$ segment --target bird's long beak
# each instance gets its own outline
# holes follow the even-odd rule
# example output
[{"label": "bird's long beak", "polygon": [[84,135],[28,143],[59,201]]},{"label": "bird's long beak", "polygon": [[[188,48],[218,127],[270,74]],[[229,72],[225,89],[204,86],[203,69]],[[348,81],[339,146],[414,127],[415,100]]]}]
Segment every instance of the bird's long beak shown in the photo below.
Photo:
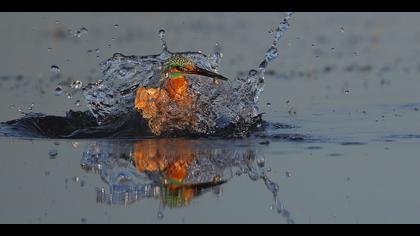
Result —
[{"label": "bird's long beak", "polygon": [[204,76],[211,78],[223,80],[227,80],[229,79],[221,75],[211,71],[198,67],[197,67],[192,71],[187,72],[188,74],[192,74]]}]

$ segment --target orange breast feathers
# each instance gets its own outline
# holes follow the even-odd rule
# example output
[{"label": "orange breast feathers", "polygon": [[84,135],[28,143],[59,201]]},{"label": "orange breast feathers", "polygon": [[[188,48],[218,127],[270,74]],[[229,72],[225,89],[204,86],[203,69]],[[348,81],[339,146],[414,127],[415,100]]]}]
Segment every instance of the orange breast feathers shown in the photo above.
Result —
[{"label": "orange breast feathers", "polygon": [[171,78],[167,80],[165,86],[162,88],[150,88],[140,87],[137,91],[135,102],[135,108],[140,111],[143,117],[144,118],[149,120],[149,126],[155,134],[160,134],[165,125],[170,124],[170,120],[173,119],[174,107],[180,122],[185,119],[184,123],[190,121],[190,111],[193,99],[188,90],[188,82],[184,75],[179,75],[181,76]]}]

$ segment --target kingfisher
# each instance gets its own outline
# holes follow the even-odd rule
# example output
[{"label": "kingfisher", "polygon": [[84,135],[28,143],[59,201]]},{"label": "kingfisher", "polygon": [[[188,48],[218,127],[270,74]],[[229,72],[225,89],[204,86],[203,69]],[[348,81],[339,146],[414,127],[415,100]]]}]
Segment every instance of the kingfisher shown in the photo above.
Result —
[{"label": "kingfisher", "polygon": [[180,54],[174,54],[163,63],[163,67],[161,75],[160,84],[159,88],[149,88],[141,87],[136,91],[135,107],[149,123],[150,130],[156,135],[166,132],[170,132],[174,130],[188,130],[196,124],[196,116],[193,111],[195,92],[188,90],[189,84],[186,75],[197,75],[214,79],[217,84],[217,80],[227,80],[229,79],[217,73],[204,69],[200,67],[190,59]]}]

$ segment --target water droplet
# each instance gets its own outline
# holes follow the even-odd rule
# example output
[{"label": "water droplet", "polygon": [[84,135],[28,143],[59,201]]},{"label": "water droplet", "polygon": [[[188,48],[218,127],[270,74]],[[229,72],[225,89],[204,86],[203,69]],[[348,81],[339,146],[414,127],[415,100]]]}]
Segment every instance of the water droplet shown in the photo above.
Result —
[{"label": "water droplet", "polygon": [[262,155],[258,155],[256,158],[256,162],[259,167],[262,168],[265,164],[265,159]]},{"label": "water droplet", "polygon": [[258,172],[257,174],[256,172],[251,170],[250,172],[249,170],[248,176],[249,174],[249,178],[253,181],[257,181],[259,178]]},{"label": "water droplet", "polygon": [[164,215],[160,210],[157,215],[158,220],[163,220],[164,216]]},{"label": "water droplet", "polygon": [[283,204],[282,203],[279,199],[276,199],[276,207],[277,213],[281,214],[283,212],[284,208]]},{"label": "water droplet", "polygon": [[80,100],[76,100],[75,105],[76,107],[80,107],[81,105],[81,104]]},{"label": "water droplet", "polygon": [[346,89],[345,91],[344,89],[344,93],[347,95],[351,94],[350,93],[350,90]]},{"label": "water droplet", "polygon": [[84,27],[83,26],[80,30],[81,33],[83,34],[87,34],[88,33],[88,29]]},{"label": "water droplet", "polygon": [[50,72],[55,75],[59,74],[61,71],[59,67],[55,65],[52,65],[50,68]]},{"label": "water droplet", "polygon": [[90,49],[88,50],[87,51],[88,55],[89,54],[93,52],[93,51],[94,50]]},{"label": "water droplet", "polygon": [[100,53],[100,49],[98,47],[95,51],[96,53]]},{"label": "water droplet", "polygon": [[270,167],[267,167],[266,172],[270,173],[272,170]]},{"label": "water droplet", "polygon": [[81,218],[81,222],[82,224],[86,224],[87,223],[87,219],[85,218]]},{"label": "water droplet", "polygon": [[217,175],[213,177],[212,182],[215,183],[220,183],[222,181],[222,177],[221,177],[218,175]]},{"label": "water droplet", "polygon": [[77,183],[78,182],[80,181],[80,178],[76,176],[77,177],[73,177],[72,180]]},{"label": "water droplet", "polygon": [[165,35],[166,33],[164,29],[162,29],[158,31],[159,39],[160,39],[163,50],[166,51],[167,49],[165,38]]},{"label": "water droplet", "polygon": [[162,39],[165,37],[165,33],[166,33],[164,29],[160,29],[158,32],[159,38]]},{"label": "water droplet", "polygon": [[267,103],[266,104],[267,107],[271,107],[271,103],[269,102]]},{"label": "water droplet", "polygon": [[55,149],[53,149],[49,151],[48,154],[50,158],[51,159],[55,159],[57,157],[58,153],[59,152]]},{"label": "water droplet", "polygon": [[83,36],[83,35],[87,35],[88,33],[88,29],[84,27],[80,28],[82,29],[77,30],[73,36],[79,38]]},{"label": "water droplet", "polygon": [[81,36],[81,32],[79,30],[75,32],[74,37],[80,38]]},{"label": "water droplet", "polygon": [[47,50],[48,52],[52,51],[52,48],[49,47]]},{"label": "water droplet", "polygon": [[29,106],[28,110],[32,111],[35,105],[34,103],[31,103],[30,108]]},{"label": "water droplet", "polygon": [[118,24],[114,24],[113,26],[114,28],[118,28],[120,26]]},{"label": "water droplet", "polygon": [[55,90],[54,94],[56,95],[54,96],[61,96],[63,91],[63,90],[59,85]]},{"label": "water droplet", "polygon": [[279,185],[276,183],[272,181],[265,177],[265,184],[268,190],[275,196],[277,196],[277,195],[279,191]]},{"label": "water droplet", "polygon": [[57,20],[56,19],[55,24],[60,24],[60,22],[61,21]]},{"label": "water droplet", "polygon": [[82,82],[77,80],[78,81],[74,81],[71,85],[71,88],[74,89],[81,89],[83,84]]},{"label": "water droplet", "polygon": [[19,106],[18,109],[17,109],[19,113],[21,113],[22,115],[26,115],[25,114],[21,108]]},{"label": "water droplet", "polygon": [[221,82],[217,79],[213,79],[214,86],[215,85],[219,85],[220,83]]},{"label": "water droplet", "polygon": [[342,33],[346,32],[344,30],[344,27],[340,27],[340,32]]},{"label": "water droplet", "polygon": [[216,72],[218,68],[222,58],[223,57],[222,48],[219,44],[220,43],[216,43],[214,49],[214,53],[211,55],[209,55],[209,61],[211,65],[212,69],[213,68]]},{"label": "water droplet", "polygon": [[[126,76],[128,72],[127,71],[126,69],[121,69],[120,71],[119,69],[119,74],[124,77],[125,76]],[[169,75],[167,72],[167,76],[169,79]]]},{"label": "water droplet", "polygon": [[286,177],[290,178],[291,176],[292,178],[292,173],[288,171],[286,171]]},{"label": "water droplet", "polygon": [[67,97],[68,99],[72,99],[72,94],[71,93],[67,93]]},{"label": "water droplet", "polygon": [[266,60],[269,62],[270,62],[277,58],[278,54],[278,51],[276,47],[275,46],[271,46],[273,47],[270,47],[267,51],[265,55]]},{"label": "water droplet", "polygon": [[249,71],[248,76],[251,77],[252,77],[256,76],[258,72],[254,69],[253,69]]},{"label": "water droplet", "polygon": [[44,174],[46,177],[50,176],[50,172],[49,171],[45,171]]}]

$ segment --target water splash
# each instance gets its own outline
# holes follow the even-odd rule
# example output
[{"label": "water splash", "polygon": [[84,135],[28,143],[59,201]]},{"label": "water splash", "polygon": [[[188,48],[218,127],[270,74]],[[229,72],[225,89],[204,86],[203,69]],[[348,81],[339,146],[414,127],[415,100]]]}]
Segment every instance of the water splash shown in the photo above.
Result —
[{"label": "water splash", "polygon": [[160,29],[162,30],[159,30],[158,35],[161,42],[162,47],[163,51],[167,51],[167,46],[165,38],[166,32],[164,29]]},{"label": "water splash", "polygon": [[83,83],[80,81],[75,81],[71,84],[71,88],[74,89],[78,89],[82,88]]},{"label": "water splash", "polygon": [[[74,33],[73,37],[77,38],[81,38],[83,36],[88,35],[88,29],[85,27],[83,27],[81,28]],[[70,31],[71,33],[71,30]]]},{"label": "water splash", "polygon": [[218,43],[217,42],[214,48],[214,52],[213,54],[209,56],[209,61],[211,65],[211,66],[216,73],[217,71],[219,66],[222,58],[223,57],[222,48],[220,44]]},{"label": "water splash", "polygon": [[[257,70],[253,69],[249,71],[248,76],[228,81],[220,81],[216,84],[213,80],[203,79],[196,75],[188,75],[189,91],[196,95],[195,100],[190,112],[195,115],[196,121],[192,124],[183,125],[176,122],[176,109],[172,110],[175,115],[169,118],[174,121],[169,126],[168,133],[174,132],[187,131],[191,134],[212,135],[221,129],[232,127],[234,136],[243,136],[248,134],[260,114],[257,104],[260,95],[264,89],[264,74],[267,67],[278,55],[277,44],[289,27],[289,20],[293,13],[288,13],[274,32],[274,40],[271,46],[266,52],[263,60]],[[126,56],[119,53],[114,54],[111,58],[101,63],[103,74],[102,79],[83,88],[83,92],[88,108],[99,124],[110,124],[120,117],[133,111],[136,91],[139,87],[154,88],[159,87],[164,62],[174,54],[179,54],[192,60],[195,64],[204,69],[217,72],[222,56],[221,47],[217,44],[213,55],[207,56],[199,52],[169,52],[165,38],[166,30],[160,29],[158,35],[163,49],[160,54],[148,56]]]}]

